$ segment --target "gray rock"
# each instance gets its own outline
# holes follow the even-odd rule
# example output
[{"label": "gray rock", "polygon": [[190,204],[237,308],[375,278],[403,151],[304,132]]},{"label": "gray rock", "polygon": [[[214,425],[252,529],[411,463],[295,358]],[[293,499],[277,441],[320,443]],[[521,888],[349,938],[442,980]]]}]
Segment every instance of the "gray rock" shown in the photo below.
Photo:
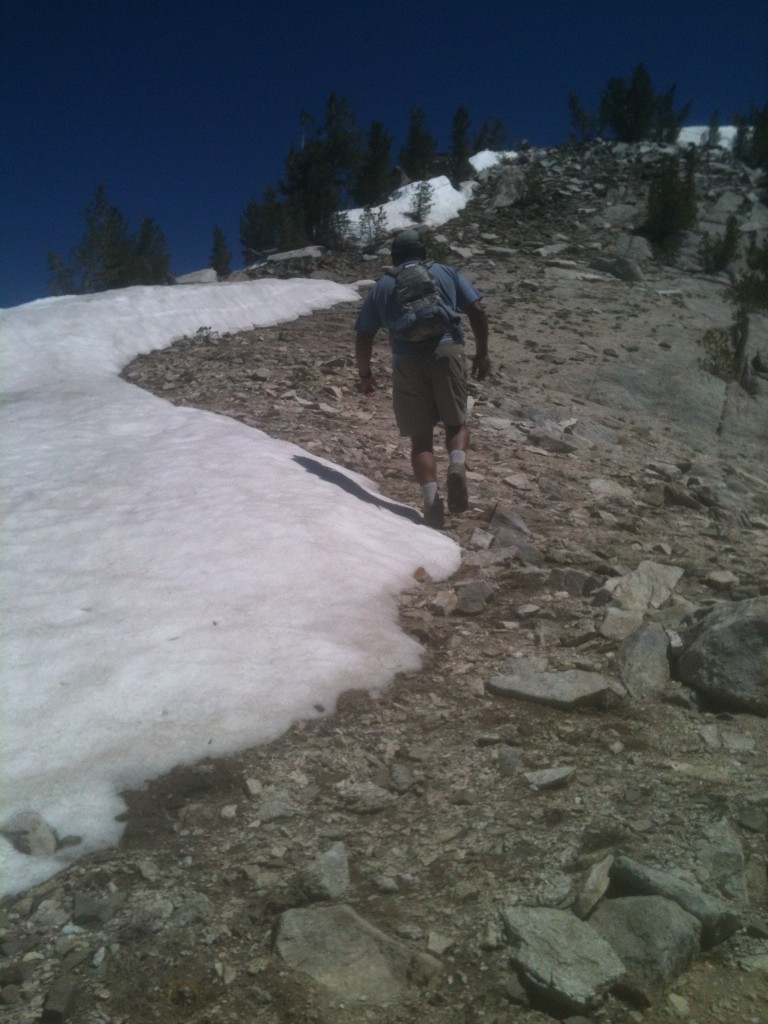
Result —
[{"label": "gray rock", "polygon": [[688,491],[684,485],[670,482],[664,484],[663,489],[663,504],[670,507],[681,507],[696,510],[702,509],[702,503]]},{"label": "gray rock", "polygon": [[489,245],[484,249],[487,255],[494,258],[509,259],[514,259],[517,255],[517,250],[509,247],[494,245]]},{"label": "gray rock", "polygon": [[508,941],[512,949],[511,960],[522,973],[524,984],[534,990],[547,1006],[558,1012],[583,1012],[599,1006],[606,994],[623,976],[625,968],[610,946],[591,926],[565,911],[543,908],[514,908],[503,911],[502,918]]},{"label": "gray rock", "polygon": [[318,245],[311,245],[300,249],[277,253],[272,254],[267,257],[267,263],[273,264],[300,259],[319,259],[324,255],[327,250],[322,246]]},{"label": "gray rock", "polygon": [[529,432],[527,438],[529,443],[546,451],[558,454],[567,454],[577,452],[580,446],[570,437],[552,428],[534,427]]},{"label": "gray rock", "polygon": [[532,788],[542,790],[549,790],[562,788],[566,786],[576,772],[576,768],[571,766],[564,766],[554,768],[542,769],[524,773],[524,778]]},{"label": "gray rock", "polygon": [[282,800],[277,799],[268,801],[262,804],[258,812],[260,820],[265,823],[287,819],[296,815],[297,813],[296,809],[286,802]]},{"label": "gray rock", "polygon": [[371,782],[356,783],[349,780],[344,780],[335,786],[345,807],[352,812],[360,814],[368,814],[379,813],[394,803],[396,798],[393,794]]},{"label": "gray rock", "polygon": [[217,283],[218,279],[216,271],[210,268],[205,269],[179,276],[175,279],[176,283],[181,285],[194,284],[206,284]]},{"label": "gray rock", "polygon": [[499,771],[502,776],[513,776],[519,773],[522,764],[523,756],[523,752],[520,748],[505,744],[501,744],[498,751],[498,765]]},{"label": "gray rock", "polygon": [[697,860],[698,876],[709,888],[717,890],[724,898],[746,908],[748,899],[744,851],[740,838],[728,821],[723,819],[708,826],[701,837],[694,841],[692,848]]},{"label": "gray rock", "polygon": [[215,906],[211,899],[203,893],[193,891],[185,894],[179,899],[169,920],[169,926],[176,928],[181,928],[199,924],[207,924],[215,918]]},{"label": "gray rock", "polygon": [[643,614],[636,611],[627,611],[620,608],[608,607],[605,612],[602,621],[599,626],[599,632],[603,637],[616,640],[624,640],[637,632],[643,625]]},{"label": "gray rock", "polygon": [[692,625],[680,630],[683,644],[683,652],[678,662],[677,673],[679,680],[726,708],[768,716],[768,596],[717,606]]},{"label": "gray rock", "polygon": [[468,615],[476,615],[482,613],[488,603],[494,597],[494,590],[484,579],[455,585],[455,591],[457,598],[457,612]]},{"label": "gray rock", "polygon": [[614,250],[618,256],[622,256],[634,261],[643,260],[651,260],[654,256],[653,249],[649,241],[641,236],[622,233],[617,238],[614,245]]},{"label": "gray rock", "polygon": [[537,672],[528,670],[522,665],[519,673],[500,675],[491,678],[486,684],[489,691],[495,694],[566,709],[581,706],[603,707],[618,695],[616,684],[601,674],[576,669],[563,672]]},{"label": "gray rock", "polygon": [[130,907],[130,927],[135,931],[152,933],[161,931],[166,925],[174,911],[174,905],[172,900],[162,892],[147,892],[140,894]]},{"label": "gray rock", "polygon": [[592,269],[607,273],[616,278],[628,282],[639,282],[644,280],[643,272],[635,260],[625,257],[606,258],[598,257],[589,262]]},{"label": "gray rock", "polygon": [[338,842],[323,853],[319,854],[315,859],[300,875],[299,884],[302,891],[309,899],[324,900],[336,899],[343,895],[350,883],[347,848],[343,842]]},{"label": "gray rock", "polygon": [[416,953],[372,926],[346,905],[289,910],[281,915],[276,940],[276,951],[289,966],[308,975],[337,999],[352,1000],[365,1000],[367,1004],[380,1005],[401,998],[413,984],[426,984],[441,972],[440,962],[425,954]]},{"label": "gray rock", "polygon": [[550,583],[553,590],[561,590],[575,596],[583,596],[595,592],[601,585],[602,579],[592,573],[570,567],[553,569],[550,578]]},{"label": "gray rock", "polygon": [[73,895],[73,907],[72,920],[77,926],[100,928],[109,921],[125,902],[127,894],[120,892],[113,893],[105,897],[97,896],[91,893],[76,891]]},{"label": "gray rock", "polygon": [[610,881],[610,869],[615,858],[611,853],[592,866],[578,893],[572,909],[576,916],[582,919],[586,919],[608,889]]},{"label": "gray rock", "polygon": [[612,206],[607,207],[601,211],[601,216],[610,223],[628,225],[632,224],[636,219],[640,211],[637,206],[627,203],[618,203]]},{"label": "gray rock", "polygon": [[663,626],[657,623],[648,623],[630,635],[620,647],[617,660],[622,683],[631,696],[637,698],[657,697],[664,693],[670,681],[669,646],[669,638]]},{"label": "gray rock", "polygon": [[636,569],[622,578],[613,592],[612,600],[617,606],[629,611],[644,612],[651,608],[658,609],[666,604],[684,573],[682,568],[649,561],[642,561]]},{"label": "gray rock", "polygon": [[495,180],[495,194],[491,204],[493,209],[501,209],[515,204],[525,192],[525,175],[521,168],[515,165],[509,165],[501,168]]},{"label": "gray rock", "polygon": [[626,973],[617,986],[618,990],[633,1001],[648,1006],[657,1002],[668,985],[691,966],[699,952],[701,929],[699,920],[672,901],[656,896],[640,896],[603,901],[590,919],[590,924],[611,946],[620,958],[626,969]]},{"label": "gray rock", "polygon": [[57,851],[57,834],[38,813],[33,811],[21,811],[5,821],[0,828],[0,834],[6,837],[12,844],[17,851],[34,857],[39,856],[51,856]]},{"label": "gray rock", "polygon": [[73,1013],[78,992],[80,987],[74,979],[64,976],[54,981],[46,996],[43,1011],[39,1019],[42,1024],[60,1024],[73,1019]]},{"label": "gray rock", "polygon": [[673,901],[700,921],[702,926],[701,943],[703,948],[710,948],[720,943],[736,932],[743,925],[742,915],[727,903],[682,880],[673,874],[641,864],[627,857],[618,857],[611,869],[611,879],[623,893],[641,895],[657,895]]}]

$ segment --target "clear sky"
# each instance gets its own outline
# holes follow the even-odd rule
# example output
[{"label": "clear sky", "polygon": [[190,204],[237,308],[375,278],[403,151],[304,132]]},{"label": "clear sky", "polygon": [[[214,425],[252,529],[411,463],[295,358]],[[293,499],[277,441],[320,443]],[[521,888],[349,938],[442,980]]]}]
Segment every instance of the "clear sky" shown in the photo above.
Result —
[{"label": "clear sky", "polygon": [[411,107],[423,107],[431,133],[447,147],[453,114],[461,104],[468,108],[476,131],[487,117],[503,119],[512,145],[524,137],[536,145],[559,145],[571,129],[566,100],[571,90],[594,112],[609,77],[627,77],[642,60],[658,93],[676,84],[679,104],[692,100],[690,123],[707,123],[718,109],[721,123],[768,101],[768,6],[764,0],[485,0],[472,4],[364,4],[347,0],[281,0],[273,6],[257,0],[111,0],[0,0],[0,173],[1,219],[0,307],[48,295],[47,250],[66,258],[83,233],[82,212],[100,182],[134,230],[145,216],[153,217],[166,237],[176,275],[208,266],[215,224],[223,227],[236,267],[240,265],[239,218],[249,200],[280,179],[289,145],[300,140],[300,112],[305,109],[320,119],[331,92],[347,98],[362,128],[380,119],[394,137],[394,153],[402,145]]}]

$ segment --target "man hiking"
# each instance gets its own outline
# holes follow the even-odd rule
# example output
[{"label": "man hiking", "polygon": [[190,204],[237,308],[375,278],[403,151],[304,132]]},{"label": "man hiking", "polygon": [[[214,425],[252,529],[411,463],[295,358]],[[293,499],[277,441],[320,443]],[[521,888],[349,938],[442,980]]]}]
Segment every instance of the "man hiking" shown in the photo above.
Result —
[{"label": "man hiking", "polygon": [[460,312],[467,313],[477,349],[470,365],[473,379],[484,380],[491,368],[488,352],[488,322],[480,294],[466,278],[445,264],[426,262],[426,249],[419,233],[411,228],[396,235],[391,247],[394,270],[381,277],[365,300],[356,321],[356,357],[360,392],[371,395],[378,386],[370,366],[374,336],[381,327],[388,331],[393,361],[393,407],[400,435],[411,439],[411,466],[422,491],[425,524],[437,529],[444,527],[444,507],[437,485],[437,465],[432,433],[439,422],[443,422],[449,459],[447,482],[448,511],[455,513],[466,511],[468,504],[465,458],[470,443],[467,423],[467,372]]}]

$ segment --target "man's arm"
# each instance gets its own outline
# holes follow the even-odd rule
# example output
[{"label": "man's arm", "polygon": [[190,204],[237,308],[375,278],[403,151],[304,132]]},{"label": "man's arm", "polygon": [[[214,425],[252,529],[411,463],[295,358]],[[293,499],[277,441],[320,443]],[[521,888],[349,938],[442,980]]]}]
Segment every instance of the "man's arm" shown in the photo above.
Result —
[{"label": "man's arm", "polygon": [[465,311],[469,319],[471,328],[474,336],[476,348],[475,356],[472,360],[472,377],[482,381],[489,374],[491,367],[490,359],[488,353],[488,344],[489,328],[487,315],[481,301],[478,300],[466,307]]},{"label": "man's arm", "polygon": [[356,335],[355,352],[359,380],[358,387],[363,394],[372,393],[376,387],[376,381],[371,370],[371,363],[373,344],[376,332],[364,331],[358,331]]}]

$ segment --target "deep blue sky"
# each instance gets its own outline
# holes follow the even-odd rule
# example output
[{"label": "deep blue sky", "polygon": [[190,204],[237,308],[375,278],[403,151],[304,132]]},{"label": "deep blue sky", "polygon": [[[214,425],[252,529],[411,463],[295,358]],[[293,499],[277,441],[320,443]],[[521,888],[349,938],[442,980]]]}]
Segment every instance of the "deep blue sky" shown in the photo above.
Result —
[{"label": "deep blue sky", "polygon": [[207,266],[216,223],[224,229],[235,267],[240,266],[239,218],[250,198],[280,179],[289,145],[299,141],[302,108],[321,119],[330,93],[348,98],[362,128],[381,119],[394,137],[394,154],[402,144],[411,108],[418,103],[427,113],[427,129],[446,147],[455,109],[467,105],[477,131],[485,118],[502,118],[512,143],[527,137],[535,146],[564,143],[571,128],[566,99],[573,90],[593,112],[609,77],[628,77],[638,61],[646,64],[658,93],[676,84],[678,106],[693,101],[689,123],[707,124],[717,108],[722,122],[768,100],[768,3],[764,0],[484,0],[469,4],[364,3],[341,0],[279,0],[275,7],[260,0],[0,0],[0,173],[1,219],[0,307],[48,295],[47,250],[52,249],[65,258],[84,233],[83,210],[100,182],[135,230],[144,216],[152,216],[165,234],[176,275]]}]

